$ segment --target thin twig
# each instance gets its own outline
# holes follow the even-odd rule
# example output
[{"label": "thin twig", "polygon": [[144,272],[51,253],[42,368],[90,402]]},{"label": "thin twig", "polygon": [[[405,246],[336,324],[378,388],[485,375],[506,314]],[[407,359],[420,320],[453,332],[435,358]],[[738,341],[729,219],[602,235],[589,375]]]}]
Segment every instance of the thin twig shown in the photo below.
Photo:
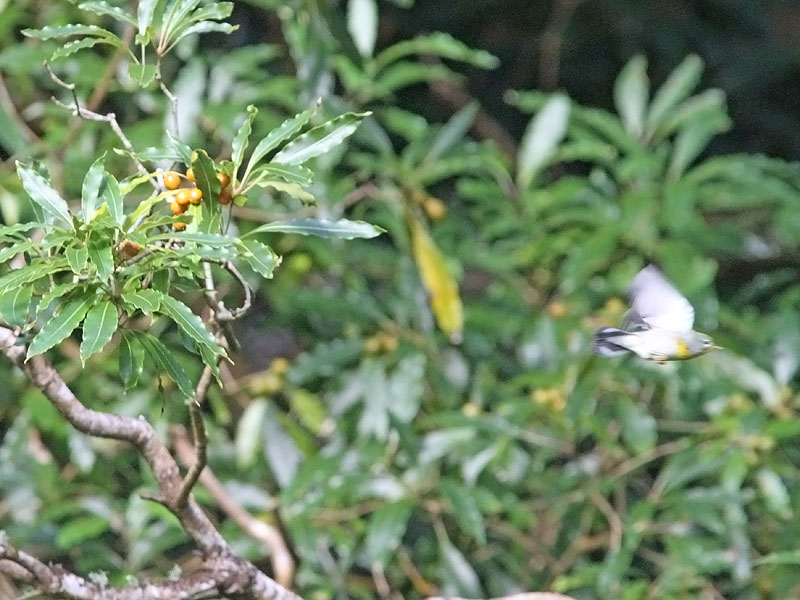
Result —
[{"label": "thin twig", "polygon": [[242,305],[234,309],[227,309],[223,301],[217,298],[217,290],[214,281],[210,262],[204,260],[203,264],[206,295],[215,313],[216,320],[221,321],[231,321],[239,319],[250,310],[252,303],[252,291],[247,281],[241,273],[231,261],[222,261],[218,263],[221,267],[230,273],[240,284],[243,290],[244,298]]},{"label": "thin twig", "polygon": [[[244,532],[254,539],[264,544],[271,561],[274,575],[277,582],[286,587],[291,587],[293,581],[295,568],[294,560],[279,529],[254,517],[241,506],[227,491],[208,466],[200,474],[199,481],[208,491],[223,511],[230,516]],[[192,448],[185,430],[180,426],[173,426],[171,430],[175,450],[179,459],[184,465],[193,464],[195,459]],[[277,501],[263,508],[272,511],[277,508]]]},{"label": "thin twig", "polygon": [[179,136],[178,103],[177,97],[168,89],[161,78],[160,68],[157,75],[158,82],[162,91],[168,99],[171,109],[171,113],[173,121],[174,131],[174,135],[177,139]]},{"label": "thin twig", "polygon": [[618,552],[621,546],[623,533],[622,520],[605,497],[596,490],[592,489],[589,494],[589,497],[595,506],[606,518],[609,524],[610,533],[609,546],[609,550],[613,553]]},{"label": "thin twig", "polygon": [[175,508],[183,508],[207,461],[207,435],[202,414],[202,403],[211,382],[212,370],[211,366],[206,365],[198,383],[194,395],[188,402],[190,419],[195,447],[195,460],[184,477],[181,487],[175,500]]},{"label": "thin twig", "polygon": [[583,0],[555,0],[551,13],[544,31],[540,39],[539,48],[540,57],[539,64],[539,88],[545,91],[553,91],[557,86],[561,60],[561,51],[563,43],[563,38],[572,16]]}]

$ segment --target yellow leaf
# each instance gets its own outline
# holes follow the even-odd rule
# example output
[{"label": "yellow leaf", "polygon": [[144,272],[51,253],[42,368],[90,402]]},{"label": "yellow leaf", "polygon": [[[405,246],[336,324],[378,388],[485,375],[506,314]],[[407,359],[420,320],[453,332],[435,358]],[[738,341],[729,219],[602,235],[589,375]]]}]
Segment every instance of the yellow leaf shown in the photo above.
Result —
[{"label": "yellow leaf", "polygon": [[447,268],[442,254],[438,247],[419,221],[409,212],[408,217],[411,231],[412,251],[417,267],[430,300],[430,304],[439,327],[442,331],[450,336],[451,341],[456,343],[460,342],[463,328],[463,308],[457,283]]}]

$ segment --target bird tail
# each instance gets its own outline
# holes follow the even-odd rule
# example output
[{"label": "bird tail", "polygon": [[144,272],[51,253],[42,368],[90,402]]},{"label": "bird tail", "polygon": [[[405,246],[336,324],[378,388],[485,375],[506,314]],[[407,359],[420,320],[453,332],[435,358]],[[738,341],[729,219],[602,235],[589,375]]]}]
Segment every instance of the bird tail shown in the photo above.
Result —
[{"label": "bird tail", "polygon": [[609,327],[605,327],[598,330],[594,335],[592,347],[594,352],[599,355],[608,357],[621,355],[631,351],[626,344],[627,339],[630,335],[630,333],[617,329]]}]

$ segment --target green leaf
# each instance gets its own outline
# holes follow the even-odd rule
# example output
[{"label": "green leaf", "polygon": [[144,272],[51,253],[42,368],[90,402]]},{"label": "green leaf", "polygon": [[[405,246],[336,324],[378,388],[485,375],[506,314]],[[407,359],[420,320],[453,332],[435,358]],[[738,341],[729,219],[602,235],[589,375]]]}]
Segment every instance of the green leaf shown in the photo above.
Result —
[{"label": "green leaf", "polygon": [[95,299],[95,295],[91,294],[73,300],[64,305],[42,328],[32,341],[28,349],[27,358],[33,357],[46,351],[70,335],[75,328],[80,324]]},{"label": "green leaf", "polygon": [[471,126],[477,113],[479,106],[477,102],[471,102],[451,117],[448,121],[441,129],[430,145],[430,149],[425,157],[424,161],[434,161],[451,149],[461,141]]},{"label": "green leaf", "polygon": [[89,11],[102,16],[111,16],[117,20],[125,22],[136,27],[136,21],[133,16],[128,13],[121,8],[112,5],[102,0],[91,0],[82,3],[78,6],[80,9]]},{"label": "green leaf", "polygon": [[45,178],[31,168],[17,161],[17,173],[25,190],[33,201],[49,214],[63,220],[73,229],[72,218],[66,202],[50,184]]},{"label": "green leaf", "polygon": [[263,424],[267,406],[266,400],[256,399],[248,404],[237,424],[235,439],[236,463],[238,467],[243,468],[251,466],[255,461],[262,437]]},{"label": "green leaf", "polygon": [[631,59],[622,70],[616,80],[614,87],[614,99],[616,108],[622,119],[627,131],[636,138],[641,138],[644,132],[645,116],[649,93],[649,82],[646,71],[647,67],[647,61],[643,56],[639,55]]},{"label": "green leaf", "polygon": [[34,241],[30,240],[22,240],[5,247],[0,250],[0,265],[19,254],[27,251],[36,245]]},{"label": "green leaf", "polygon": [[124,333],[120,342],[119,367],[120,375],[125,386],[126,390],[131,388],[136,385],[142,373],[144,364],[145,351],[144,347],[134,334]]},{"label": "green leaf", "polygon": [[372,114],[368,112],[364,113],[346,113],[311,129],[290,142],[279,152],[275,156],[270,162],[295,165],[303,163],[312,158],[325,153],[334,147],[340,144],[355,131],[363,118]]},{"label": "green leaf", "polygon": [[37,309],[37,317],[41,315],[51,305],[53,301],[63,296],[77,287],[78,287],[78,284],[74,282],[69,282],[60,284],[53,287],[40,298]]},{"label": "green leaf", "polygon": [[486,532],[481,513],[470,489],[451,480],[442,480],[439,486],[443,495],[450,507],[451,514],[463,531],[474,538],[476,542],[482,546],[486,544]]},{"label": "green leaf", "polygon": [[111,339],[118,326],[119,322],[117,308],[112,302],[105,300],[96,305],[89,310],[83,325],[83,340],[80,349],[81,364],[85,365],[86,360],[93,354],[100,351]]},{"label": "green leaf", "polygon": [[104,239],[99,240],[93,239],[88,242],[87,246],[89,258],[96,268],[98,276],[104,281],[108,281],[113,272],[114,266],[113,255],[110,240]]},{"label": "green leaf", "polygon": [[252,182],[262,188],[271,188],[275,190],[286,194],[291,197],[297,198],[307,205],[313,205],[317,202],[314,196],[300,185],[293,183],[288,183],[282,180],[270,179],[264,179]]},{"label": "green leaf", "polygon": [[118,181],[112,174],[106,172],[105,177],[106,187],[103,196],[108,207],[109,213],[116,225],[121,226],[124,220],[123,200]]},{"label": "green leaf", "polygon": [[233,178],[235,184],[237,174],[244,158],[244,153],[248,145],[249,139],[252,129],[252,124],[254,119],[258,112],[257,108],[250,104],[247,108],[247,115],[244,121],[238,130],[232,142],[232,161],[234,165],[233,172]]},{"label": "green leaf", "polygon": [[52,54],[50,58],[51,61],[55,61],[69,56],[83,49],[91,48],[98,44],[107,43],[103,38],[91,37],[87,37],[76,40],[71,40],[58,47]]},{"label": "green leaf", "polygon": [[43,277],[68,268],[68,264],[66,259],[52,258],[44,262],[42,262],[20,268],[12,271],[0,278],[0,294],[5,293],[20,286],[33,282]]},{"label": "green leaf", "polygon": [[685,124],[676,137],[669,167],[669,174],[670,178],[676,178],[683,174],[690,165],[700,154],[715,135],[727,131],[731,124],[730,119],[725,114],[719,114],[704,118],[697,118]]},{"label": "green leaf", "polygon": [[81,197],[82,217],[84,223],[89,223],[94,215],[98,205],[97,202],[100,191],[100,188],[103,183],[105,153],[93,163],[85,175],[82,187]]},{"label": "green leaf", "polygon": [[481,50],[473,50],[460,41],[445,33],[437,32],[432,34],[421,36],[411,40],[405,40],[391,46],[380,53],[374,60],[374,69],[378,71],[398,59],[413,54],[432,54],[452,60],[464,62],[480,68],[489,69],[496,68],[499,64],[499,60],[488,52]]},{"label": "green leaf", "polygon": [[181,157],[182,162],[187,165],[191,164],[192,159],[191,156],[192,152],[189,146],[178,139],[168,130],[166,132],[168,140],[168,146]]},{"label": "green leaf", "polygon": [[148,315],[159,309],[161,298],[165,295],[151,289],[146,289],[133,292],[122,293],[122,301],[132,306]]},{"label": "green leaf", "polygon": [[554,94],[532,120],[526,129],[521,142],[517,168],[517,184],[520,190],[526,190],[533,181],[538,173],[548,162],[555,153],[566,132],[570,110],[570,101],[564,94]]},{"label": "green leaf", "polygon": [[147,30],[152,23],[154,13],[157,2],[157,0],[139,0],[138,4],[137,15],[138,34],[143,38],[147,38],[148,34]]},{"label": "green leaf", "polygon": [[247,250],[240,255],[251,267],[263,277],[268,279],[272,278],[273,271],[281,263],[281,259],[270,247],[255,240],[243,240],[239,244]]},{"label": "green leaf", "polygon": [[229,34],[237,30],[239,26],[226,23],[220,23],[209,21],[205,21],[193,25],[181,31],[174,39],[170,47],[173,46],[189,35],[214,32]]},{"label": "green leaf", "polygon": [[766,555],[754,561],[754,565],[796,565],[800,566],[800,550],[788,550],[790,551],[777,552]]},{"label": "green leaf", "polygon": [[191,397],[194,393],[191,383],[186,373],[179,363],[174,358],[164,344],[152,335],[145,333],[136,333],[138,339],[159,368],[177,385],[181,393],[186,397]]},{"label": "green leaf", "polygon": [[188,20],[190,22],[195,22],[207,20],[221,20],[230,16],[233,9],[233,2],[214,2],[197,8],[191,15]]},{"label": "green leaf", "polygon": [[140,87],[145,88],[149,86],[155,80],[157,73],[157,65],[145,64],[129,63],[128,68],[128,73],[131,78],[139,83]]},{"label": "green leaf", "polygon": [[7,324],[21,326],[27,321],[33,290],[32,286],[24,286],[6,293],[0,294],[0,314]]},{"label": "green leaf", "polygon": [[347,28],[357,49],[362,56],[367,57],[372,56],[377,38],[378,24],[378,8],[375,0],[349,0],[347,8]]},{"label": "green leaf", "polygon": [[414,505],[408,498],[380,507],[371,515],[364,544],[364,553],[370,562],[378,562],[385,565],[398,548],[406,529]]},{"label": "green leaf", "polygon": [[183,333],[192,339],[199,345],[204,345],[216,355],[221,356],[226,356],[225,350],[219,345],[213,335],[206,327],[201,318],[192,312],[190,308],[178,300],[169,295],[151,290],[154,294],[158,294],[159,298],[159,312],[167,315],[173,319]]},{"label": "green leaf", "polygon": [[291,138],[296,135],[316,112],[316,106],[315,108],[304,111],[286,120],[258,143],[250,157],[246,171],[246,176],[260,160],[286,140]]},{"label": "green leaf", "polygon": [[219,213],[219,207],[218,200],[221,187],[220,183],[216,176],[216,170],[213,162],[204,150],[196,150],[192,155],[192,167],[197,187],[203,192],[203,219],[199,226],[201,231],[205,233],[210,233],[215,227],[215,222],[210,216]]},{"label": "green leaf", "polygon": [[88,249],[83,243],[78,246],[70,246],[65,251],[65,255],[71,269],[76,274],[80,274],[86,266],[88,259]]},{"label": "green leaf", "polygon": [[153,235],[150,239],[153,241],[172,239],[215,247],[224,247],[232,245],[236,241],[235,237],[219,234],[182,231],[184,232],[176,232]]},{"label": "green leaf", "polygon": [[250,181],[258,185],[258,179],[264,177],[277,177],[287,182],[305,186],[309,185],[313,179],[313,172],[309,169],[300,165],[295,165],[268,163],[255,168],[251,173]]},{"label": "green leaf", "polygon": [[445,537],[441,536],[439,542],[442,555],[442,565],[445,571],[445,577],[449,584],[455,586],[455,589],[459,595],[478,598],[485,597],[478,575],[460,551]]},{"label": "green leaf", "polygon": [[696,55],[689,55],[675,69],[655,94],[647,118],[647,129],[650,134],[661,128],[665,117],[683,100],[688,97],[699,82],[704,66],[701,58]]},{"label": "green leaf", "polygon": [[75,35],[82,35],[102,37],[114,34],[98,26],[93,25],[73,24],[59,26],[47,26],[37,30],[29,29],[22,30],[23,35],[44,40],[67,37]]},{"label": "green leaf", "polygon": [[325,238],[349,239],[358,238],[373,238],[386,231],[381,228],[365,222],[342,219],[335,221],[324,219],[295,219],[297,220],[277,221],[262,225],[248,232],[247,236],[263,232],[274,232],[291,233],[303,235],[313,235]]}]

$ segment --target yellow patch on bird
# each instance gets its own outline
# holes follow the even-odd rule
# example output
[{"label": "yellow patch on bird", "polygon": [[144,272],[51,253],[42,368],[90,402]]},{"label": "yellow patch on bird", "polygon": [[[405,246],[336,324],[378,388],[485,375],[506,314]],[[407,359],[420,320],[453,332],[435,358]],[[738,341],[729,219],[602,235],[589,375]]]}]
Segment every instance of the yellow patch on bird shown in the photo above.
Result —
[{"label": "yellow patch on bird", "polygon": [[677,348],[676,357],[679,359],[687,359],[691,357],[691,353],[685,341],[679,340],[677,344]]}]

